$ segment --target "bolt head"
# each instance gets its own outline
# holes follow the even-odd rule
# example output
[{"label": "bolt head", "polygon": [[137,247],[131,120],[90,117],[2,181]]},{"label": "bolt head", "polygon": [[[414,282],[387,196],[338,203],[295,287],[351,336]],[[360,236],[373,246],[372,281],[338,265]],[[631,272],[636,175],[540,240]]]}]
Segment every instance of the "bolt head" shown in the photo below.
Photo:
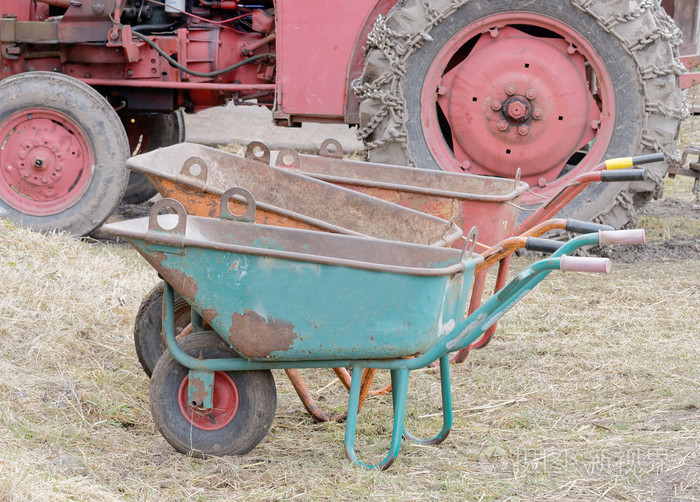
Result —
[{"label": "bolt head", "polygon": [[517,86],[514,84],[508,84],[505,88],[505,90],[506,94],[510,96],[514,95],[517,91]]},{"label": "bolt head", "polygon": [[537,95],[537,91],[534,89],[529,89],[526,94],[526,96],[529,100],[533,100],[535,99]]},{"label": "bolt head", "polygon": [[528,135],[529,133],[529,127],[526,125],[521,125],[518,129],[518,131],[519,135],[524,136]]},{"label": "bolt head", "polygon": [[43,184],[48,184],[49,182],[49,178],[45,176],[41,178],[41,180]]},{"label": "bolt head", "polygon": [[490,105],[492,110],[497,111],[501,109],[502,107],[502,103],[500,100],[494,99],[496,100],[491,101],[491,105]]},{"label": "bolt head", "polygon": [[537,182],[539,187],[543,188],[547,186],[547,181],[544,177],[540,177]]},{"label": "bolt head", "polygon": [[520,119],[524,116],[526,112],[526,108],[521,103],[515,102],[508,106],[507,114],[514,119]]},{"label": "bolt head", "polygon": [[438,95],[442,96],[447,94],[447,88],[443,86],[438,86],[437,93]]},{"label": "bolt head", "polygon": [[462,162],[460,166],[462,170],[466,171],[470,169],[471,167],[471,162],[468,160],[466,160]]},{"label": "bolt head", "polygon": [[543,111],[540,109],[536,109],[533,111],[533,115],[532,115],[534,120],[541,120],[543,117]]},{"label": "bolt head", "polygon": [[507,122],[505,120],[501,120],[497,122],[497,126],[498,130],[503,131],[507,130],[508,126]]},{"label": "bolt head", "polygon": [[599,120],[592,120],[590,124],[591,128],[596,130],[600,127],[601,123]]}]

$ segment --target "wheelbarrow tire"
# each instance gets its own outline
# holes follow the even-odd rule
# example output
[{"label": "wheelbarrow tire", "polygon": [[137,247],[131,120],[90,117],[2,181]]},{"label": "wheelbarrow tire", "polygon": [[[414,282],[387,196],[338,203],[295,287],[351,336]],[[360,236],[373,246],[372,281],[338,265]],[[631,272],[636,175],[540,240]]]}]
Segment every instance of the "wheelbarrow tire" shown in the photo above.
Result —
[{"label": "wheelbarrow tire", "polygon": [[[533,208],[564,186],[572,176],[588,171],[604,159],[662,151],[670,161],[679,157],[676,138],[686,110],[678,83],[681,70],[675,59],[681,39],[679,31],[657,2],[585,2],[581,0],[493,0],[488,2],[435,0],[409,0],[399,3],[376,26],[368,38],[364,72],[352,86],[360,102],[359,123],[369,160],[425,168],[515,177],[515,167],[522,167],[522,175],[536,194],[524,194],[522,204]],[[648,182],[593,184],[562,211],[564,215],[621,227],[636,220],[636,209],[662,193],[666,163],[650,166]],[[572,54],[580,54],[597,77],[599,93],[593,96],[589,89],[585,100],[565,100],[571,86],[562,92],[541,74],[532,74],[513,57],[510,66],[503,61],[512,54],[504,26],[522,37],[522,51],[529,50],[535,63],[543,50],[561,55],[563,72],[567,56],[561,40],[576,41]],[[534,88],[518,89],[513,99],[532,90],[531,111],[541,106],[538,119],[505,115],[505,107],[491,108],[489,101],[508,99],[508,86],[485,88],[490,83],[514,79],[513,74]],[[580,136],[561,128],[562,121],[594,108],[593,99],[602,110],[600,120],[580,120]],[[590,79],[570,68],[572,80],[585,92]],[[482,55],[490,50],[491,58],[471,57],[477,42]],[[560,156],[547,158],[548,151],[566,145]],[[545,176],[539,174],[544,161],[550,162]],[[561,72],[553,71],[553,81],[560,85]],[[517,120],[527,120],[521,136]],[[480,71],[487,71],[488,77],[474,76]],[[585,134],[594,134],[594,141],[589,141]],[[460,67],[459,78],[451,79]]]},{"label": "wheelbarrow tire", "polygon": [[[144,153],[185,141],[185,132],[184,113],[181,109],[168,113],[142,113],[125,110],[119,114],[128,136],[132,155]],[[144,173],[131,172],[126,190],[122,199],[123,204],[140,204],[151,198],[158,192]]]},{"label": "wheelbarrow tire", "polygon": [[[143,370],[150,378],[160,357],[166,350],[162,319],[163,315],[163,300],[164,282],[160,281],[149,292],[142,301],[138,309],[134,325],[134,341],[136,353]],[[175,330],[176,338],[187,326],[190,322],[190,304],[175,291],[174,294]]]},{"label": "wheelbarrow tire", "polygon": [[89,234],[106,220],[122,198],[129,177],[125,162],[129,155],[128,139],[118,116],[108,101],[93,88],[69,76],[51,72],[38,71],[15,75],[0,81],[0,144],[0,215],[28,227],[41,231],[61,230],[79,236]]},{"label": "wheelbarrow tire", "polygon": [[[187,406],[187,401],[181,404],[183,388],[186,396],[188,371],[167,352],[160,359],[153,372],[150,389],[150,404],[152,416],[157,428],[166,440],[179,452],[200,458],[212,456],[228,456],[243,455],[249,452],[263,439],[270,429],[275,414],[277,399],[275,385],[271,370],[215,372],[214,409],[219,423],[206,422],[207,413],[200,413]],[[204,359],[237,357],[226,342],[212,330],[183,337],[179,342],[180,347],[191,356]],[[236,394],[227,401],[221,394]],[[202,429],[205,425],[209,430]]]}]

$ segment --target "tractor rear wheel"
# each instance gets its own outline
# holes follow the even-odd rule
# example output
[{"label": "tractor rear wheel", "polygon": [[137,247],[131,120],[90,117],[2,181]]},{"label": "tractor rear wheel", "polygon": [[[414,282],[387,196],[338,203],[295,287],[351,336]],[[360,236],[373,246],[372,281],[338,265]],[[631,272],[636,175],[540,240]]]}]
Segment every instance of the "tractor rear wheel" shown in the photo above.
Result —
[{"label": "tractor rear wheel", "polygon": [[[379,19],[369,37],[364,75],[353,86],[360,101],[360,129],[371,161],[412,164],[419,167],[514,178],[518,167],[532,191],[523,197],[523,205],[535,207],[567,185],[573,177],[590,170],[604,159],[661,151],[669,158],[678,158],[676,138],[685,107],[677,82],[682,69],[674,59],[681,34],[663,10],[652,0],[637,3],[572,0],[493,0],[487,1],[407,0]],[[593,184],[563,211],[567,215],[622,227],[636,221],[636,209],[662,192],[666,165],[652,166],[649,181],[624,184]]]},{"label": "tractor rear wheel", "polygon": [[47,72],[28,72],[9,77],[0,82],[0,166],[0,215],[39,231],[60,230],[80,236],[90,233],[108,217],[121,199],[128,179],[128,172],[125,166],[129,153],[127,136],[116,113],[106,99],[91,87],[65,75]]}]

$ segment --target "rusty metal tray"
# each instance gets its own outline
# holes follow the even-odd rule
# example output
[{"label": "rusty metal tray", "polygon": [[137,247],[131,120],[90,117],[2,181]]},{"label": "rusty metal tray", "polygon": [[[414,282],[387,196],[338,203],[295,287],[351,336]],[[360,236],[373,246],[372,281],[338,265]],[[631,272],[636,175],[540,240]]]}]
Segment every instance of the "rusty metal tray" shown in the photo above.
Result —
[{"label": "rusty metal tray", "polygon": [[[223,151],[195,144],[183,143],[136,156],[128,160],[127,167],[148,177],[163,197],[176,199],[183,204],[190,215],[214,217],[219,215],[220,196],[230,187],[243,187],[250,191],[257,201],[256,223],[362,236],[427,245],[450,246],[462,236],[462,229],[452,222],[341,187]],[[245,208],[242,199],[235,198],[232,203],[234,211],[241,211]]]}]

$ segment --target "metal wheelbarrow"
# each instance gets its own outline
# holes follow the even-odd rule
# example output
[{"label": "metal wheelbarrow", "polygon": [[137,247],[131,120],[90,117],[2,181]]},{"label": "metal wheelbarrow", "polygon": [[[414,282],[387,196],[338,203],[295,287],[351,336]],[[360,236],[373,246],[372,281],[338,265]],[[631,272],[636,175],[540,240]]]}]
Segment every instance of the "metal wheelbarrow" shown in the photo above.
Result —
[{"label": "metal wheelbarrow", "polygon": [[[262,165],[259,161],[200,145],[183,143],[132,157],[126,163],[132,171],[146,175],[164,198],[172,197],[179,201],[190,215],[218,217],[222,193],[231,187],[242,186],[256,195],[255,222],[278,226],[362,236],[439,246],[451,246],[462,237],[462,229],[453,222],[328,183],[272,166]],[[134,328],[134,338],[137,355],[146,374],[150,375],[165,347],[165,339],[161,327],[163,284],[158,284],[142,301]],[[185,326],[189,323],[189,306],[178,295],[175,312],[178,329],[187,333]],[[240,212],[246,208],[243,197],[237,196],[230,200],[231,210]],[[295,374],[290,371],[290,375],[294,380]]]},{"label": "metal wheelbarrow", "polygon": [[[579,258],[565,256],[582,246],[643,241],[643,231],[602,232],[574,238],[548,258],[531,265],[464,319],[474,267],[484,259],[473,251],[475,236],[470,236],[464,250],[434,247],[254,224],[254,201],[247,193],[248,210],[242,218],[229,213],[227,200],[241,189],[233,189],[222,196],[221,220],[189,216],[177,201],[165,199],[155,204],[150,217],[103,226],[103,232],[127,239],[166,280],[164,321],[168,351],[157,363],[151,382],[150,400],[153,418],[160,432],[177,451],[200,456],[247,453],[265,437],[274,416],[276,397],[270,369],[349,366],[353,367],[344,448],[349,459],[358,466],[386,469],[398,456],[402,438],[425,444],[438,444],[446,438],[452,425],[449,354],[468,346],[553,270],[609,272],[610,260],[603,258]],[[388,369],[391,373],[394,420],[388,454],[381,462],[368,464],[360,462],[354,450],[362,368]],[[409,372],[438,360],[440,364],[443,407],[443,428],[435,437],[423,440],[413,437],[404,426]],[[197,331],[205,320],[214,330],[175,340],[173,309],[173,284],[193,307],[192,322]],[[157,215],[165,207],[173,208],[177,214]]]},{"label": "metal wheelbarrow", "polygon": [[[248,144],[245,157],[266,162],[272,162],[277,166],[448,219],[452,219],[465,230],[476,224],[480,230],[480,238],[477,247],[486,260],[477,266],[469,312],[473,312],[481,303],[488,270],[499,264],[494,291],[501,289],[506,281],[512,253],[522,248],[550,253],[557,248],[556,242],[542,242],[536,238],[555,229],[577,234],[614,229],[610,226],[569,219],[550,219],[592,183],[644,181],[645,170],[628,168],[663,160],[663,154],[653,154],[631,158],[612,159],[600,164],[590,172],[578,176],[515,227],[520,198],[527,185],[518,183],[503,179],[354,161],[342,158],[342,147],[338,141],[329,138],[322,143],[318,156],[301,154],[289,149],[280,150],[274,157],[266,146],[258,141]],[[293,383],[308,412],[316,419],[327,420],[334,417],[319,408],[298,374],[294,374]],[[481,338],[454,356],[453,362],[464,362],[471,348],[481,348],[488,344],[496,328],[496,323]],[[350,389],[350,375],[340,367],[336,372],[344,386]],[[379,395],[391,391],[391,385],[382,389],[365,391],[361,398],[361,403],[366,395]],[[371,369],[363,377],[369,383],[374,376]]]}]

